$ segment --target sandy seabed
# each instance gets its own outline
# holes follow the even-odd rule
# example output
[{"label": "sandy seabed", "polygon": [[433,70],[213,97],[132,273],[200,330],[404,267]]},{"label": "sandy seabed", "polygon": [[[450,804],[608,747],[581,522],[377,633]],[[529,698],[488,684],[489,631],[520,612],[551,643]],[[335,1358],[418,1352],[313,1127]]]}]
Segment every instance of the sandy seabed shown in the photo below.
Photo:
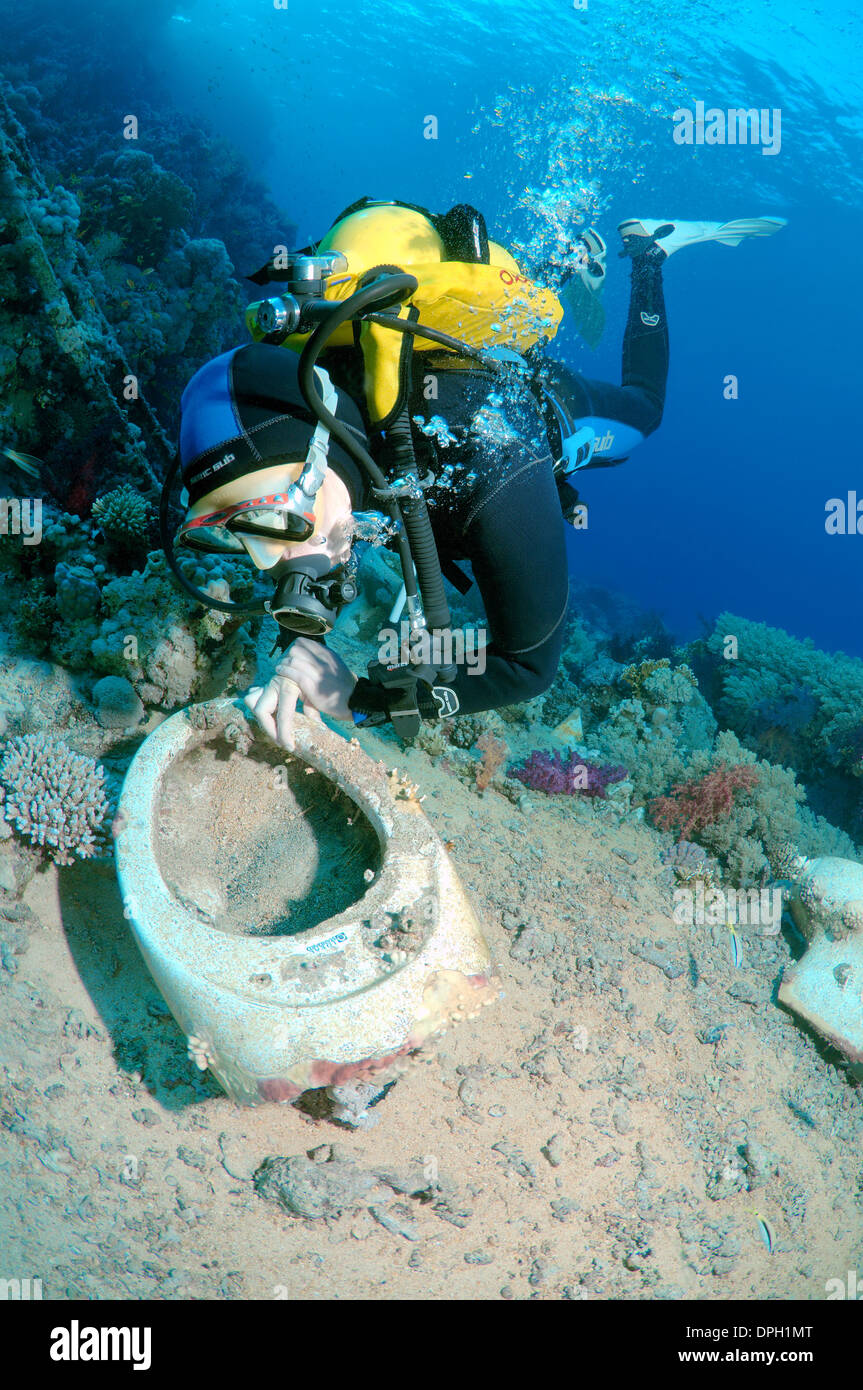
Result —
[{"label": "sandy seabed", "polygon": [[[863,1094],[837,1057],[774,1003],[777,984],[796,947],[785,937],[746,937],[743,963],[735,966],[726,928],[676,925],[657,832],[643,824],[537,794],[526,814],[493,788],[480,795],[416,748],[403,752],[370,732],[361,739],[368,752],[405,771],[425,795],[424,809],[445,841],[484,925],[504,985],[501,1001],[445,1036],[432,1061],[413,1067],[376,1106],[377,1125],[363,1133],[332,1123],[312,1092],[302,1105],[238,1109],[188,1062],[184,1039],[155,989],[128,931],[111,863],[83,863],[39,873],[26,890],[21,920],[0,917],[5,944],[0,982],[2,1267],[10,1276],[42,1278],[44,1298],[224,1299],[825,1298],[825,1282],[859,1266],[863,1167]],[[257,1194],[252,1177],[266,1157],[311,1155],[355,1179],[357,1169],[376,1180],[342,1184],[345,1207],[318,1218],[295,1216]],[[760,1220],[773,1232],[769,1251]]]}]

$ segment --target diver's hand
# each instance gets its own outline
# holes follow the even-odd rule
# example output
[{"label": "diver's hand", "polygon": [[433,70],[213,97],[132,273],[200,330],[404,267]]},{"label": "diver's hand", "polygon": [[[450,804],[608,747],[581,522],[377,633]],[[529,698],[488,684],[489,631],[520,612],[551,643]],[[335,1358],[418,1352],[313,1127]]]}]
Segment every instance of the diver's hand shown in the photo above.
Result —
[{"label": "diver's hand", "polygon": [[245,702],[267,734],[282,746],[289,749],[293,747],[293,721],[298,701],[302,700],[304,712],[314,719],[324,713],[338,719],[349,721],[353,718],[347,703],[356,685],[356,678],[339,656],[321,643],[300,637],[296,639],[276,668],[276,673],[266,687],[254,687],[246,693]]}]

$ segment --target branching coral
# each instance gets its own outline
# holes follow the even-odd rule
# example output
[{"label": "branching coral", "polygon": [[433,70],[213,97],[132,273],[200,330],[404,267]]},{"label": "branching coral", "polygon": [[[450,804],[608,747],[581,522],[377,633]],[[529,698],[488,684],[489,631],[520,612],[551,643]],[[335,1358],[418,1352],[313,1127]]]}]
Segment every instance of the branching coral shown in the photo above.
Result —
[{"label": "branching coral", "polygon": [[564,760],[558,750],[547,752],[535,749],[528,757],[523,766],[512,770],[509,775],[533,790],[541,790],[550,794],[583,795],[589,797],[605,798],[610,785],[623,781],[629,774],[624,766],[589,762],[572,751]]},{"label": "branching coral", "polygon": [[3,792],[4,816],[22,837],[44,850],[59,865],[71,864],[75,857],[85,859],[96,853],[98,848],[97,836],[109,808],[104,785],[105,773],[92,759],[73,753],[64,742],[42,733],[14,737],[6,743],[0,765],[0,786]]}]

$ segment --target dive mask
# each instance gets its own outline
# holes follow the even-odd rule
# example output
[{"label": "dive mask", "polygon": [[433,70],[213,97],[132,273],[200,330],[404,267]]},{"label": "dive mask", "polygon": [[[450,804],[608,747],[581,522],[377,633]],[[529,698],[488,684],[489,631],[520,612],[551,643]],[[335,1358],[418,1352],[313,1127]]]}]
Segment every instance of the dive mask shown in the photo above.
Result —
[{"label": "dive mask", "polygon": [[185,520],[178,531],[178,540],[188,546],[201,550],[218,553],[243,553],[245,549],[240,536],[245,535],[289,543],[306,541],[314,534],[316,520],[312,506],[307,503],[305,510],[298,509],[296,501],[284,493],[275,493],[242,502],[220,511]]}]

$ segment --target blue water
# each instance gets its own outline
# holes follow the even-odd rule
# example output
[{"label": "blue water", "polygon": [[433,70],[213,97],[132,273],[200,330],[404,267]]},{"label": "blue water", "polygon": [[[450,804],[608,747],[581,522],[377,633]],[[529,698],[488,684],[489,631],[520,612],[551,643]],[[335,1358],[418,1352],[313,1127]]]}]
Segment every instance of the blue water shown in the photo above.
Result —
[{"label": "blue water", "polygon": [[[628,264],[616,259],[616,223],[627,216],[715,219],[771,214],[787,217],[789,226],[771,240],[687,248],[667,264],[665,278],[673,360],[662,428],[617,469],[583,475],[582,492],[590,507],[590,530],[571,537],[572,568],[582,579],[620,587],[658,610],[683,638],[700,632],[700,619],[726,609],[777,624],[824,647],[863,655],[863,627],[858,620],[863,535],[827,536],[824,524],[827,499],[863,490],[858,424],[860,315],[861,21],[851,4],[760,3],[744,6],[674,0],[591,0],[583,11],[564,0],[473,0],[469,3],[402,3],[398,0],[287,0],[286,10],[255,0],[176,0],[139,15],[138,53],[158,75],[158,95],[230,139],[260,172],[304,240],[321,235],[339,209],[363,194],[413,200],[442,210],[465,199],[481,207],[496,239],[536,250],[562,229],[595,222],[610,244],[605,338],[594,354],[566,324],[550,349],[589,376],[617,381],[628,290]],[[681,147],[672,140],[672,113],[701,99],[709,106],[781,109],[782,145],[774,157],[755,147]],[[93,4],[82,22],[97,25],[118,6]],[[423,139],[423,121],[430,113],[438,117],[439,139]],[[739,400],[722,399],[726,375],[739,378]],[[122,92],[122,68],[106,77]]]}]

